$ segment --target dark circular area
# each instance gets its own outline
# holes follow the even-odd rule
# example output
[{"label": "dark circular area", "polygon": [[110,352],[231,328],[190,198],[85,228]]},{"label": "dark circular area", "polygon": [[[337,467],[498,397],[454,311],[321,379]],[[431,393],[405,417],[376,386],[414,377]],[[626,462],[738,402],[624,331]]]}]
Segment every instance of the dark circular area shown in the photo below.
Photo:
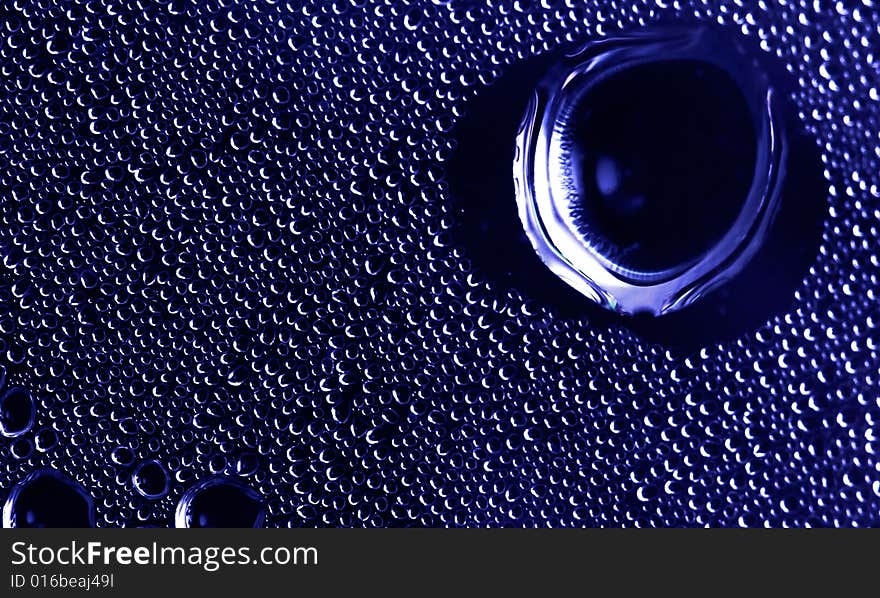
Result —
[{"label": "dark circular area", "polygon": [[187,527],[198,528],[246,528],[259,527],[262,523],[265,513],[265,508],[260,495],[250,488],[233,482],[220,481],[216,480],[195,489],[188,502],[186,516]]},{"label": "dark circular area", "polygon": [[27,431],[32,424],[35,410],[33,400],[29,392],[21,388],[11,388],[0,396],[0,434],[9,437],[17,436]]},{"label": "dark circular area", "polygon": [[665,60],[636,65],[607,76],[581,95],[568,117],[572,163],[579,199],[572,213],[595,249],[619,267],[648,273],[680,267],[704,254],[731,228],[747,197],[755,171],[756,137],[753,116],[743,92],[729,74],[720,67],[701,60]]},{"label": "dark circular area", "polygon": [[169,484],[169,477],[165,468],[158,462],[154,460],[150,460],[139,465],[132,477],[133,482],[138,492],[142,495],[148,498],[158,498],[163,496],[167,493]]},{"label": "dark circular area", "polygon": [[4,524],[20,528],[81,528],[94,526],[94,509],[92,501],[80,485],[60,473],[50,470],[43,470],[30,475],[12,490],[7,504],[8,516],[4,518]]}]

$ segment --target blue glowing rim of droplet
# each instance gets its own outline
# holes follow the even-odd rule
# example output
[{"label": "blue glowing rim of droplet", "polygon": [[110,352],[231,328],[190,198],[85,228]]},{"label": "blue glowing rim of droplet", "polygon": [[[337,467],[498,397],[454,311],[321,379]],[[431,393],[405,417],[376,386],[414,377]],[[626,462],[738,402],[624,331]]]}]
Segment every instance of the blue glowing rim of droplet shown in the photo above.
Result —
[{"label": "blue glowing rim of droplet", "polygon": [[[781,126],[775,92],[759,69],[744,56],[740,48],[713,34],[712,29],[700,28],[676,28],[611,37],[589,43],[567,56],[566,66],[553,69],[533,93],[517,134],[513,173],[519,215],[531,243],[542,261],[560,278],[593,301],[609,309],[628,314],[643,312],[659,315],[685,307],[734,276],[755,255],[778,209],[787,149]],[[566,188],[567,155],[555,125],[567,119],[569,110],[595,84],[617,71],[656,60],[697,59],[722,68],[741,85],[756,122],[757,148],[752,186],[739,214],[725,235],[700,257],[677,268],[653,272],[630,270],[610,261],[594,248],[573,220],[571,192]]]}]

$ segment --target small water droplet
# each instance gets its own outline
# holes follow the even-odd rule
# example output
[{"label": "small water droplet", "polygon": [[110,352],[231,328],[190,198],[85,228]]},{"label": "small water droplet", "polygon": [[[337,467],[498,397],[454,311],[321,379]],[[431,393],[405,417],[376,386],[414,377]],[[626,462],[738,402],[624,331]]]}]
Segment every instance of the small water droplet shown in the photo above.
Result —
[{"label": "small water droplet", "polygon": [[250,453],[245,453],[238,458],[235,465],[236,471],[239,475],[245,476],[253,474],[257,469],[259,465],[259,461],[257,455]]},{"label": "small water droplet", "polygon": [[135,459],[134,452],[129,447],[121,446],[113,449],[111,453],[111,459],[116,465],[125,466],[131,465]]},{"label": "small water droplet", "polygon": [[148,460],[139,464],[132,475],[132,481],[136,490],[143,496],[150,499],[157,499],[166,495],[169,488],[169,476],[167,471],[163,465],[155,460]]}]

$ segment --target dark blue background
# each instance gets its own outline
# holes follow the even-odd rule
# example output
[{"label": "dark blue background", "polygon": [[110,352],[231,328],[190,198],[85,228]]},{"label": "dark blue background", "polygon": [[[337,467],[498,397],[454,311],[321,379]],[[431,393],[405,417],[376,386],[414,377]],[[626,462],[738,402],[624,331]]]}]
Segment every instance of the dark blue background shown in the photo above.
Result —
[{"label": "dark blue background", "polygon": [[[795,2],[763,8],[757,3],[649,2],[210,0],[52,2],[19,0],[0,6],[0,333],[7,386],[25,387],[34,399],[34,422],[25,434],[0,439],[0,486],[6,494],[28,474],[45,466],[66,473],[93,498],[99,526],[172,525],[180,497],[200,481],[226,475],[265,504],[266,526],[872,525],[880,507],[877,434],[878,159],[878,13],[865,3]],[[534,78],[510,84],[510,71],[570,44],[662,20],[711,23],[747,40],[791,79],[791,117],[818,158],[807,193],[823,199],[795,264],[726,295],[700,316],[642,324],[593,311],[519,249],[514,199],[499,192],[497,172],[511,173],[503,115],[520,116],[515,93],[499,98],[494,82],[527,91]],[[158,461],[168,474],[168,494],[151,499],[163,479],[138,479],[139,463]],[[486,115],[485,137],[465,119],[494,98],[499,122]],[[477,206],[456,184],[462,175],[484,200]]]}]

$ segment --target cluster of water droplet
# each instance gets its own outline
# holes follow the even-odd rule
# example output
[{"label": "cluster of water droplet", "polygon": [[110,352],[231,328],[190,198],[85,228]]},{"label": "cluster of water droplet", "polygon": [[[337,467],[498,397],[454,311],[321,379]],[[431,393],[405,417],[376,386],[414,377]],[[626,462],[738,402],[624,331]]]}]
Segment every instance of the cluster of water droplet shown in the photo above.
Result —
[{"label": "cluster of water droplet", "polygon": [[[877,301],[880,146],[877,55],[880,15],[873,2],[628,1],[204,0],[9,0],[0,5],[0,338],[10,395],[3,395],[0,486],[7,495],[4,523],[41,524],[41,489],[80,486],[94,503],[77,507],[77,522],[93,507],[98,526],[174,525],[237,524],[288,525],[843,525],[876,523],[880,507]],[[443,165],[455,145],[454,125],[473,96],[516,61],[574,42],[675,17],[719,24],[753,39],[784,63],[800,85],[794,101],[805,128],[821,142],[830,200],[821,252],[789,311],[733,340],[678,354],[642,340],[624,327],[565,317],[485,278],[451,234],[458,219],[448,197]]]}]

